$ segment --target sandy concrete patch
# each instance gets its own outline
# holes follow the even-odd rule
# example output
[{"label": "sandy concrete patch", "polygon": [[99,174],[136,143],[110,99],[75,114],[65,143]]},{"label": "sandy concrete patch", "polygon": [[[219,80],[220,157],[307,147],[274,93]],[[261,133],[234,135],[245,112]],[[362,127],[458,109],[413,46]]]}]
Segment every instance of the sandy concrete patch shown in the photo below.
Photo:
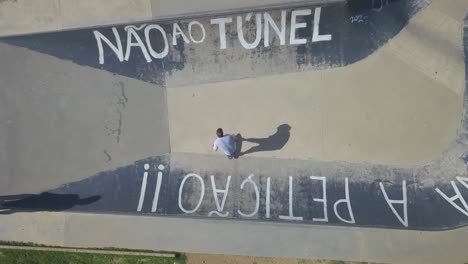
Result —
[{"label": "sandy concrete patch", "polygon": [[[388,52],[381,51],[362,62],[348,67],[332,70],[289,74],[179,88],[168,90],[169,115],[171,134],[171,147],[173,152],[212,153],[211,144],[215,137],[215,128],[222,127],[229,133],[241,133],[243,137],[266,138],[275,133],[277,126],[288,123],[291,127],[291,137],[283,148],[273,151],[251,153],[252,156],[322,160],[341,160],[353,162],[367,162],[407,166],[429,161],[438,157],[455,137],[462,115],[462,96],[455,93],[438,82],[421,73]],[[249,143],[245,143],[242,148],[250,148]]]},{"label": "sandy concrete patch", "polygon": [[277,258],[256,257],[244,256],[235,256],[219,255],[197,254],[187,254],[187,264],[338,264],[336,263],[345,264],[352,264],[357,262],[328,261],[326,260],[309,260],[299,259]]}]

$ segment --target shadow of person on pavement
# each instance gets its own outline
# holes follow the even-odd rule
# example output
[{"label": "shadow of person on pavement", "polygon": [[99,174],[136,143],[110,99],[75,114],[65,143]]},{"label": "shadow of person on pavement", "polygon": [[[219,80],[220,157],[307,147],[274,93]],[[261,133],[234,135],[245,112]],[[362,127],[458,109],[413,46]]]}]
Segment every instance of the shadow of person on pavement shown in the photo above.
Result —
[{"label": "shadow of person on pavement", "polygon": [[25,194],[9,196],[0,196],[0,213],[7,214],[19,211],[33,212],[36,211],[63,211],[72,208],[77,205],[87,205],[96,202],[101,199],[101,196],[97,195],[84,198],[80,198],[80,196],[76,194],[57,194],[46,192],[39,194]]},{"label": "shadow of person on pavement", "polygon": [[[252,147],[244,152],[240,151],[238,156],[241,156],[252,153],[266,151],[273,151],[278,150],[284,147],[288,141],[290,137],[290,133],[291,127],[287,124],[283,124],[279,126],[278,125],[276,133],[266,138],[242,138],[242,141],[252,142],[258,145]],[[240,147],[243,145],[240,143]],[[241,148],[238,149],[241,150]]]}]

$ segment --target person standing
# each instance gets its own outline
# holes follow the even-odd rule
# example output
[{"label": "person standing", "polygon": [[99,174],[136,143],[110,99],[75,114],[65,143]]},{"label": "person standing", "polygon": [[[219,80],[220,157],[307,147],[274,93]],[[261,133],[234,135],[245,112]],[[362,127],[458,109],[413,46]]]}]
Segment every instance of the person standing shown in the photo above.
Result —
[{"label": "person standing", "polygon": [[216,134],[218,138],[214,141],[213,146],[213,150],[216,151],[220,148],[228,158],[231,159],[235,157],[236,149],[236,144],[237,140],[234,136],[230,134],[224,135],[223,129],[219,127],[216,131]]}]

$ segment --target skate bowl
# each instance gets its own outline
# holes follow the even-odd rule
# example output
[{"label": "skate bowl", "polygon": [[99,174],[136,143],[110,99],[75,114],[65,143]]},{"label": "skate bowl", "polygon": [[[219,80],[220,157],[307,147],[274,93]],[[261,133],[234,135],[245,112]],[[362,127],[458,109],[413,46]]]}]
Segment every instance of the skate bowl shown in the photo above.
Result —
[{"label": "skate bowl", "polygon": [[[0,191],[5,214],[20,211],[68,211],[208,218],[385,228],[440,230],[462,227],[468,223],[468,179],[466,163],[468,154],[466,72],[468,45],[466,14],[468,5],[460,2],[458,9],[446,9],[442,1],[356,1],[338,3],[166,21],[157,21],[3,38],[0,45],[1,73],[2,101],[0,114],[3,150],[0,157],[2,180]],[[265,146],[233,160],[212,152],[213,132],[219,127],[247,138],[253,137],[272,141],[282,124],[289,127],[285,141],[273,147]],[[70,204],[57,206],[62,197],[69,197]],[[254,146],[245,140],[241,152]]]}]

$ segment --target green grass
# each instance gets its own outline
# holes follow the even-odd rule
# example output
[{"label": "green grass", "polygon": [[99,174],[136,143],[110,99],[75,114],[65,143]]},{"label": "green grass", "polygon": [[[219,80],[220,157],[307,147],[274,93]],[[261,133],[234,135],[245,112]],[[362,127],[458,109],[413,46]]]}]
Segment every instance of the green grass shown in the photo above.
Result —
[{"label": "green grass", "polygon": [[60,252],[48,251],[23,250],[10,249],[0,249],[0,264],[62,264],[66,263],[73,264],[86,264],[90,263],[95,264],[175,264],[185,264],[185,255],[180,255],[175,258],[162,257],[140,256],[115,255],[107,254],[79,253]]}]

